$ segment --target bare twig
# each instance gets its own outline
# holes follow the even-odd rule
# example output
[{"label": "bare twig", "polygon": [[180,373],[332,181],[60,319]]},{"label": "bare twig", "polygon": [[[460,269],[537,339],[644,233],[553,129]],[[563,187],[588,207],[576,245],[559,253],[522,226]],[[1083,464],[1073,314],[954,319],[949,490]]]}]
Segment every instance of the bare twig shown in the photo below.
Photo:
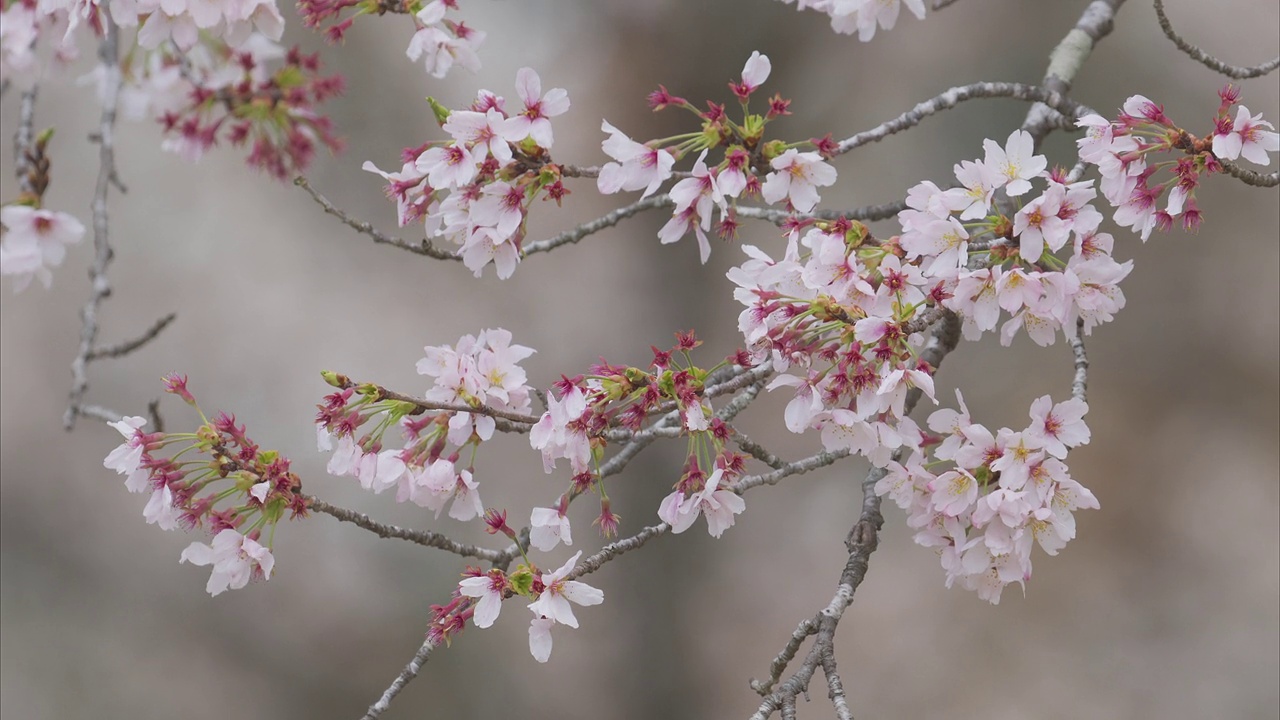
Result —
[{"label": "bare twig", "polygon": [[1164,8],[1163,0],[1154,0],[1154,5],[1160,27],[1163,32],[1175,45],[1180,50],[1209,69],[1233,79],[1247,79],[1259,77],[1276,70],[1280,65],[1280,56],[1255,66],[1237,66],[1226,63],[1209,54],[1186,40],[1174,30]]},{"label": "bare twig", "polygon": [[368,237],[378,244],[390,245],[413,253],[443,260],[460,261],[460,257],[450,250],[438,248],[425,238],[415,244],[397,237],[387,235],[374,228],[370,223],[356,220],[337,207],[325,196],[313,187],[305,176],[300,175],[294,178],[294,184],[307,192],[317,204],[323,208],[324,212],[337,218],[347,226]]},{"label": "bare twig", "polygon": [[99,169],[92,205],[95,257],[89,271],[92,292],[81,311],[82,326],[78,352],[71,365],[73,380],[69,403],[63,419],[65,429],[72,430],[77,415],[87,414],[82,406],[84,396],[88,387],[87,366],[91,359],[99,328],[97,314],[100,304],[112,293],[105,271],[114,256],[109,239],[108,194],[116,174],[114,136],[118,99],[122,78],[118,55],[118,29],[108,12],[109,0],[101,0],[102,34],[98,52],[99,61],[103,69],[102,109],[97,132],[97,141],[99,145]]},{"label": "bare twig", "polygon": [[87,360],[92,361],[104,358],[117,358],[128,354],[148,343],[176,319],[176,313],[171,313],[158,320],[141,335],[134,339],[111,346],[95,348],[87,356]]},{"label": "bare twig", "polygon": [[1069,99],[1062,93],[1039,86],[1019,83],[997,82],[980,82],[964,86],[954,87],[939,95],[916,105],[913,109],[875,127],[849,137],[838,144],[836,154],[843,154],[863,145],[875,142],[918,125],[924,118],[955,107],[965,101],[981,98],[1007,98],[1044,103],[1066,116],[1073,117],[1092,112],[1089,108]]},{"label": "bare twig", "polygon": [[[1093,0],[1085,9],[1076,24],[1064,37],[1050,54],[1048,66],[1042,82],[1043,88],[1065,94],[1070,91],[1072,82],[1098,41],[1109,34],[1114,26],[1114,16],[1119,7],[1126,0]],[[1063,126],[1062,108],[1050,108],[1043,104],[1036,104],[1029,112],[1022,127],[1033,136],[1037,146],[1050,131]]]},{"label": "bare twig", "polygon": [[1268,188],[1280,185],[1280,171],[1264,174],[1249,170],[1230,162],[1219,160],[1224,172],[1251,186]]},{"label": "bare twig", "polygon": [[776,455],[754,441],[744,433],[735,429],[732,438],[739,447],[753,457],[768,466],[776,470],[780,470],[788,464]]},{"label": "bare twig", "polygon": [[378,701],[371,705],[361,720],[375,720],[388,709],[393,699],[399,694],[406,684],[418,675],[435,646],[430,639],[426,639],[422,644],[417,652],[387,689],[383,692]]},{"label": "bare twig", "polygon": [[472,557],[491,562],[499,562],[508,557],[505,552],[465,544],[455,541],[442,534],[430,531],[409,529],[387,524],[380,523],[357,511],[335,506],[312,496],[305,496],[307,506],[311,509],[331,516],[340,521],[351,523],[380,537],[405,540],[427,547],[437,548],[464,557]]},{"label": "bare twig", "polygon": [[673,206],[674,204],[669,195],[662,194],[649,197],[617,209],[605,215],[547,239],[525,244],[523,248],[525,256],[543,252],[548,252],[564,245],[574,243],[590,235],[618,224],[624,220],[647,210]]}]

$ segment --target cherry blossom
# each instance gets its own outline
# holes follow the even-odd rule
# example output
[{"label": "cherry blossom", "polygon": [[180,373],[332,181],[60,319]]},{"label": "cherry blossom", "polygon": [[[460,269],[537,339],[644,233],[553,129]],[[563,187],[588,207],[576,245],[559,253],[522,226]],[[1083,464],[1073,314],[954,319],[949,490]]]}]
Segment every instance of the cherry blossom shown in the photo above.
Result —
[{"label": "cherry blossom", "polygon": [[33,278],[38,278],[44,287],[50,287],[52,279],[51,268],[61,265],[66,255],[66,246],[80,243],[86,228],[74,217],[66,213],[33,208],[25,205],[7,205],[0,209],[0,222],[5,228],[0,244],[0,275],[14,276],[14,291],[19,292],[27,287]]},{"label": "cherry blossom", "polygon": [[1266,166],[1272,162],[1269,153],[1280,152],[1280,134],[1274,131],[1274,126],[1269,122],[1262,120],[1262,114],[1251,115],[1247,107],[1240,105],[1237,110],[1236,118],[1225,133],[1222,128],[1214,133],[1212,143],[1213,153],[1222,159],[1233,160],[1242,157],[1256,164]]},{"label": "cherry blossom", "polygon": [[532,509],[530,524],[530,543],[538,549],[544,552],[552,550],[561,542],[568,546],[572,546],[571,526],[566,515],[559,509],[536,507]]},{"label": "cherry blossom", "polygon": [[816,188],[833,185],[838,177],[834,167],[826,163],[817,152],[801,153],[793,148],[786,151],[771,161],[770,165],[774,171],[768,174],[761,187],[762,195],[766,202],[775,203],[787,198],[797,212],[810,212],[820,199]]},{"label": "cherry blossom", "polygon": [[475,606],[473,619],[476,627],[483,629],[491,627],[499,615],[505,593],[509,586],[505,576],[500,570],[494,570],[487,574],[466,578],[459,582],[459,591],[461,595],[479,599]]},{"label": "cherry blossom", "polygon": [[518,70],[516,85],[517,89],[526,109],[505,120],[503,136],[506,140],[517,143],[527,138],[532,138],[537,145],[545,149],[551,149],[553,142],[553,136],[550,119],[568,111],[570,104],[567,91],[561,88],[554,88],[542,95],[540,78],[533,69],[526,67]]},{"label": "cherry blossom", "polygon": [[141,429],[147,423],[146,419],[139,416],[128,416],[119,421],[107,423],[125,437],[125,442],[110,452],[103,461],[104,467],[114,470],[119,474],[126,475],[125,488],[132,493],[140,493],[146,490],[149,473],[141,464],[147,439]]},{"label": "cherry blossom", "polygon": [[226,528],[217,533],[210,544],[194,542],[182,552],[181,562],[189,562],[198,566],[212,566],[212,573],[205,590],[212,596],[216,596],[228,589],[239,589],[245,587],[253,576],[259,576],[269,580],[274,564],[274,559],[269,549],[232,528]]},{"label": "cherry blossom", "polygon": [[602,121],[602,131],[612,135],[601,144],[604,152],[617,161],[603,164],[597,179],[597,188],[603,194],[644,189],[643,198],[653,194],[663,182],[671,177],[675,159],[668,151],[635,142],[606,121]]},{"label": "cherry blossom", "polygon": [[1047,159],[1043,156],[1034,154],[1034,142],[1030,134],[1022,130],[1015,130],[1009,137],[1004,148],[989,139],[984,141],[985,158],[983,162],[999,180],[1009,196],[1019,196],[1031,190],[1030,180],[1040,176],[1047,166]]}]

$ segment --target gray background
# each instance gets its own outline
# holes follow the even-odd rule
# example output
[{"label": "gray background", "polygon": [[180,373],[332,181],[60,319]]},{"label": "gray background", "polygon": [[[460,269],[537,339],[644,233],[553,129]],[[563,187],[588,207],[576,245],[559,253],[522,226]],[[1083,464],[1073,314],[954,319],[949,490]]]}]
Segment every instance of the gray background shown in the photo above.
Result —
[{"label": "gray background", "polygon": [[[890,508],[882,546],[838,636],[838,659],[858,717],[1111,718],[1274,717],[1278,696],[1277,193],[1213,177],[1200,194],[1206,225],[1196,237],[1173,231],[1144,244],[1120,231],[1116,256],[1137,261],[1124,287],[1130,306],[1090,342],[1091,444],[1071,456],[1072,473],[1100,497],[1102,511],[1079,513],[1079,538],[1055,559],[1040,554],[1025,599],[1015,587],[996,608],[963,591],[946,591],[936,556],[912,543],[901,512]],[[507,283],[370,243],[322,214],[300,190],[246,173],[236,150],[213,151],[196,169],[159,150],[155,126],[122,126],[119,167],[132,192],[112,200],[115,294],[103,307],[103,341],[129,338],[166,311],[178,312],[177,324],[135,357],[92,365],[90,401],[140,414],[167,370],[186,372],[205,408],[234,411],[260,443],[291,455],[308,491],[388,521],[484,540],[476,527],[431,518],[324,473],[309,421],[327,368],[417,394],[427,385],[413,370],[423,347],[497,325],[540,352],[524,364],[539,387],[598,358],[641,364],[678,329],[698,328],[709,365],[739,342],[726,270],[744,255],[720,242],[704,268],[691,239],[661,247],[654,234],[665,218],[653,213],[552,255],[530,258]],[[211,600],[203,591],[207,571],[176,562],[191,537],[143,524],[141,504],[100,461],[120,437],[93,421],[66,435],[60,428],[90,249],[74,248],[50,290],[3,297],[0,709],[6,718],[356,718],[419,646],[429,603],[445,601],[462,562],[318,517],[279,528],[276,578]],[[482,86],[512,97],[515,69],[528,64],[571,95],[573,109],[555,121],[558,159],[598,164],[601,116],[640,139],[682,131],[685,117],[649,113],[643,97],[660,82],[687,98],[731,99],[725,87],[754,48],[769,54],[775,67],[766,89],[793,98],[795,115],[774,126],[784,136],[851,135],[951,86],[979,80],[1039,81],[1050,49],[1074,23],[1085,2],[962,2],[920,23],[909,17],[868,45],[829,32],[824,17],[771,2],[542,2],[463,2],[462,18],[488,32],[478,78],[458,69],[440,83],[403,58],[409,35],[404,18],[362,19],[329,62],[349,78],[348,96],[331,105],[350,149],[311,171],[313,182],[356,216],[396,229],[377,177],[358,171],[365,159],[393,168],[401,148],[440,136],[421,97],[431,94],[456,107]],[[527,612],[513,603],[490,631],[468,630],[406,690],[386,717],[744,718],[757,704],[746,679],[762,674],[797,622],[828,602],[844,556],[841,541],[857,511],[862,468],[853,462],[752,493],[736,527],[714,542],[701,529],[662,539],[592,576],[607,602],[580,612],[581,630],[558,629],[552,662],[540,666],[527,655]],[[1176,52],[1160,34],[1149,2],[1132,2],[1076,80],[1074,96],[1109,114],[1132,92],[1148,94],[1193,132],[1207,132],[1222,80]],[[823,194],[826,208],[893,201],[920,178],[947,184],[953,162],[980,156],[983,137],[1005,138],[1027,109],[1009,100],[978,101],[838,161],[841,183]],[[962,386],[975,416],[991,426],[1020,424],[1035,396],[1068,393],[1072,363],[1064,344],[1041,350],[1021,337],[1010,351],[989,340],[962,346],[939,374],[940,398]],[[1277,54],[1277,3],[1237,0],[1219,5],[1177,0],[1168,9],[1182,31],[1229,61],[1252,64]],[[43,92],[37,123],[58,125],[50,206],[87,215],[96,151],[83,141],[98,112],[66,77]],[[565,476],[545,476],[523,437],[500,440],[478,463],[483,498],[523,513],[556,497]],[[648,523],[678,470],[683,442],[654,449],[612,485],[625,533]],[[539,209],[531,221],[532,240],[601,214],[614,202],[580,181],[563,210]],[[814,450],[818,440],[785,432],[778,395],[743,417],[744,428],[789,458]],[[1275,76],[1244,83],[1249,109],[1280,118]],[[587,503],[573,513],[578,549],[598,548]],[[195,414],[169,397],[162,407],[171,430],[195,427]],[[771,226],[749,225],[742,240],[778,250]],[[313,50],[323,46],[283,5],[294,38]],[[1069,137],[1049,142],[1050,163],[1071,164]],[[821,683],[801,717],[829,717]],[[2,107],[7,137],[16,117],[16,93]]]}]

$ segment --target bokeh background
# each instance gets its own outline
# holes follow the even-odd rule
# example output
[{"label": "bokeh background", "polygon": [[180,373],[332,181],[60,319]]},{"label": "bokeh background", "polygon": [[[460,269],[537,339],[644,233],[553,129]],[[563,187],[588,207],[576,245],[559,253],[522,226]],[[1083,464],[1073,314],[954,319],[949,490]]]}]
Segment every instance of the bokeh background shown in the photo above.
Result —
[{"label": "bokeh background", "polygon": [[[1129,307],[1089,341],[1092,443],[1071,456],[1072,473],[1100,497],[1102,511],[1079,513],[1079,538],[1055,559],[1039,554],[1025,597],[1013,587],[996,608],[961,590],[946,591],[936,556],[912,543],[901,512],[890,507],[881,547],[838,636],[837,655],[852,706],[861,718],[1268,718],[1280,704],[1278,508],[1278,195],[1214,177],[1200,193],[1207,223],[1199,235],[1118,236],[1117,257],[1137,261],[1124,287]],[[160,339],[127,360],[92,365],[90,401],[141,415],[165,371],[184,371],[205,407],[235,412],[261,444],[290,454],[309,492],[389,521],[484,541],[478,528],[430,516],[326,475],[310,421],[325,368],[419,394],[427,384],[413,369],[423,347],[498,325],[540,351],[525,364],[539,387],[597,360],[642,364],[679,329],[698,328],[710,363],[739,342],[726,270],[744,255],[721,243],[702,267],[692,240],[661,247],[654,234],[665,218],[651,213],[554,254],[533,257],[507,282],[373,244],[322,214],[300,190],[247,172],[237,151],[213,151],[196,169],[161,151],[155,126],[122,126],[118,164],[131,192],[112,198],[113,296],[102,308],[102,341],[127,339],[169,310],[179,319]],[[176,562],[192,537],[144,525],[139,501],[100,462],[120,436],[90,420],[68,435],[60,427],[91,252],[74,248],[50,291],[5,292],[2,302],[0,712],[6,718],[358,718],[420,645],[429,603],[444,601],[463,566],[455,557],[376,537],[323,516],[279,528],[275,578],[211,600],[203,590],[208,571]],[[729,99],[725,85],[755,48],[774,60],[767,89],[792,98],[795,114],[773,126],[784,136],[851,135],[951,86],[982,80],[1039,81],[1048,56],[1086,2],[961,2],[921,22],[908,18],[867,45],[830,32],[823,17],[774,2],[480,1],[462,3],[466,22],[488,32],[481,72],[434,81],[403,57],[410,33],[403,17],[359,22],[329,63],[348,77],[348,95],[331,106],[350,149],[316,164],[311,181],[353,214],[394,232],[394,212],[363,160],[394,168],[400,149],[437,137],[424,95],[459,107],[481,86],[512,97],[515,70],[528,64],[571,95],[573,110],[555,121],[556,157],[583,164],[601,163],[601,117],[641,139],[680,132],[684,116],[649,113],[643,97],[660,82],[689,99]],[[757,706],[747,679],[761,676],[798,621],[828,603],[844,558],[842,539],[857,513],[862,466],[854,461],[752,493],[736,527],[714,542],[701,529],[658,540],[591,577],[607,602],[580,612],[581,630],[558,629],[552,662],[541,666],[528,657],[524,608],[509,606],[491,631],[469,630],[402,693],[386,717],[742,718]],[[1140,91],[1192,130],[1207,130],[1223,80],[1176,52],[1158,30],[1150,3],[1131,1],[1075,81],[1074,97],[1106,113]],[[1024,104],[980,100],[838,161],[841,183],[823,194],[826,208],[893,201],[920,178],[948,183],[954,162],[980,156],[983,137],[1004,138],[1026,113]],[[1007,351],[992,340],[962,345],[939,373],[940,398],[961,386],[975,416],[991,426],[1023,424],[1032,398],[1068,393],[1072,360],[1064,344],[1039,349],[1022,337]],[[70,76],[43,88],[37,123],[58,125],[50,205],[87,214],[97,150],[83,141],[98,113]],[[1277,54],[1277,3],[1170,1],[1168,11],[1185,34],[1232,63],[1255,63]],[[482,496],[518,515],[555,497],[567,478],[545,474],[523,438],[506,438],[479,460]],[[625,533],[648,523],[678,470],[683,444],[654,448],[612,485]],[[618,203],[579,182],[562,210],[540,209],[530,221],[534,240],[598,215]],[[742,417],[748,432],[790,458],[814,450],[818,439],[787,434],[776,395]],[[1276,76],[1243,83],[1249,109],[1280,118]],[[573,510],[578,549],[598,548],[587,505]],[[167,397],[161,408],[171,430],[197,423],[187,406]],[[1071,164],[1071,138],[1059,135],[1045,146],[1052,163]],[[750,225],[742,241],[779,248],[772,226]],[[831,716],[820,681],[800,717]],[[287,38],[319,50],[323,42],[294,24]],[[16,94],[0,108],[7,137],[16,122]]]}]

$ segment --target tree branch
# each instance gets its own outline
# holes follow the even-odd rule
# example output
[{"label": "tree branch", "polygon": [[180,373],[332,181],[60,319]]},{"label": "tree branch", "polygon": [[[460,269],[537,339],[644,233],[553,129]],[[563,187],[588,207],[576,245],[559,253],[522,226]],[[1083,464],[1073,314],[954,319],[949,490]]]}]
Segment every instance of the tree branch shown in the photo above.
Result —
[{"label": "tree branch", "polygon": [[464,557],[471,557],[495,563],[505,559],[509,556],[504,552],[461,543],[453,540],[442,534],[430,531],[409,529],[377,522],[362,513],[330,504],[313,496],[304,496],[308,509],[329,515],[342,522],[350,523],[384,538],[392,538],[404,540],[428,547],[440,549]]},{"label": "tree branch", "polygon": [[95,257],[89,271],[92,292],[81,311],[82,327],[78,352],[71,365],[73,380],[68,406],[62,421],[66,430],[71,430],[78,415],[87,414],[81,404],[88,387],[87,369],[98,333],[97,311],[102,301],[112,293],[105,271],[113,256],[109,237],[108,194],[111,186],[117,183],[114,148],[114,128],[116,120],[118,98],[122,82],[118,56],[118,29],[108,12],[109,0],[102,0],[100,6],[103,35],[99,45],[98,55],[103,71],[102,107],[96,140],[99,145],[99,169],[92,205]]},{"label": "tree branch", "polygon": [[1280,185],[1280,171],[1265,174],[1249,170],[1227,161],[1219,160],[1224,172],[1240,180],[1247,185],[1269,188]]},{"label": "tree branch", "polygon": [[1177,48],[1209,69],[1233,79],[1247,79],[1259,77],[1276,70],[1280,65],[1280,56],[1258,65],[1250,66],[1237,66],[1226,63],[1209,54],[1186,40],[1174,30],[1164,8],[1163,0],[1154,0],[1154,5],[1159,25],[1166,37],[1174,43]]},{"label": "tree branch", "polygon": [[1073,398],[1082,401],[1086,401],[1087,377],[1089,362],[1083,340],[1083,332],[1084,322],[1083,318],[1077,318],[1075,335],[1068,340],[1074,356],[1074,372],[1071,393]]},{"label": "tree branch", "polygon": [[104,358],[118,358],[133,352],[149,342],[156,337],[170,324],[176,319],[176,313],[170,313],[157,321],[139,337],[111,346],[96,348],[89,353],[86,359],[92,361]]},{"label": "tree branch", "polygon": [[356,220],[337,207],[325,196],[313,187],[305,176],[300,175],[294,178],[294,184],[310,194],[314,201],[323,208],[324,212],[337,218],[344,224],[371,239],[376,243],[393,246],[413,253],[443,260],[460,261],[460,257],[451,251],[438,248],[425,238],[417,243],[412,243],[397,237],[387,235],[374,228],[370,223]]},{"label": "tree branch", "polygon": [[997,82],[981,82],[963,86],[954,87],[935,97],[918,104],[911,110],[868,130],[853,135],[839,143],[835,154],[843,154],[863,145],[875,142],[918,125],[924,118],[955,107],[965,101],[981,98],[1007,98],[1044,103],[1066,116],[1073,117],[1092,112],[1088,107],[1069,99],[1062,93],[1038,86],[1019,83]]},{"label": "tree branch", "polygon": [[371,705],[361,720],[375,720],[388,709],[393,699],[399,694],[406,684],[418,675],[435,646],[430,639],[426,639],[413,657],[387,689],[383,692],[378,701]]}]

